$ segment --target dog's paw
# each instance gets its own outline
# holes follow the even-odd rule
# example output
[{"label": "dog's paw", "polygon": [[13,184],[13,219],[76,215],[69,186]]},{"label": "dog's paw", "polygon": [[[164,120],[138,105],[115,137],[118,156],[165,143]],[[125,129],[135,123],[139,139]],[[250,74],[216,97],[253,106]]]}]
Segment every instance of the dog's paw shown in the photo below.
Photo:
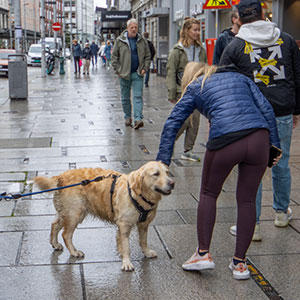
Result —
[{"label": "dog's paw", "polygon": [[126,272],[134,271],[134,267],[130,261],[128,260],[124,260],[122,263],[122,271],[128,271]]},{"label": "dog's paw", "polygon": [[82,251],[78,250],[75,251],[70,254],[74,257],[79,258],[83,258],[85,255]]},{"label": "dog's paw", "polygon": [[153,258],[157,257],[157,255],[156,251],[149,249],[148,249],[144,251],[143,250],[145,257],[149,258]]},{"label": "dog's paw", "polygon": [[56,244],[52,244],[52,248],[53,247],[55,251],[62,251],[63,249],[63,248],[62,244],[58,243]]}]

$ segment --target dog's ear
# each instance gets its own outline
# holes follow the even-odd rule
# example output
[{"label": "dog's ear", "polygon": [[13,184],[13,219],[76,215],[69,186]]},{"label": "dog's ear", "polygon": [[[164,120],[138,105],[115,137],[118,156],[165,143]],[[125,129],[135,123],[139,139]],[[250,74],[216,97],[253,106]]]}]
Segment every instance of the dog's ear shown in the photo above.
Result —
[{"label": "dog's ear", "polygon": [[136,195],[140,195],[142,192],[142,187],[143,175],[141,170],[139,168],[139,170],[131,172],[130,176],[129,177],[129,183],[131,188],[134,192]]}]

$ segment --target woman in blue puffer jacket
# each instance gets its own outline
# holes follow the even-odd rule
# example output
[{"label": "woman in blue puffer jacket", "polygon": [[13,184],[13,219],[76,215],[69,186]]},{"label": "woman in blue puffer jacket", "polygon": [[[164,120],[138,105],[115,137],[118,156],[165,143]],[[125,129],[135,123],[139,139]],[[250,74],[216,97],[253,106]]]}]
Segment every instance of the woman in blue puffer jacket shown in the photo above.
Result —
[{"label": "woman in blue puffer jacket", "polygon": [[[253,235],[256,219],[256,209],[255,202],[257,189],[268,164],[270,146],[273,145],[280,149],[280,144],[277,130],[275,117],[272,107],[254,83],[247,77],[238,73],[232,68],[219,68],[201,63],[188,63],[182,81],[186,82],[186,78],[194,79],[188,84],[182,83],[187,86],[181,98],[176,105],[167,120],[162,133],[157,159],[169,165],[171,160],[176,134],[184,122],[196,108],[210,121],[209,137],[203,165],[201,189],[197,220],[198,248],[194,254],[181,266],[186,270],[198,270],[213,269],[215,265],[210,255],[209,251],[216,213],[216,201],[225,180],[235,165],[238,165],[239,174],[236,193],[238,210],[236,247],[233,259],[229,267],[232,271],[234,279],[247,279],[251,276],[244,259]],[[273,162],[277,163],[280,157]],[[195,72],[195,65],[197,69],[196,75]]]}]

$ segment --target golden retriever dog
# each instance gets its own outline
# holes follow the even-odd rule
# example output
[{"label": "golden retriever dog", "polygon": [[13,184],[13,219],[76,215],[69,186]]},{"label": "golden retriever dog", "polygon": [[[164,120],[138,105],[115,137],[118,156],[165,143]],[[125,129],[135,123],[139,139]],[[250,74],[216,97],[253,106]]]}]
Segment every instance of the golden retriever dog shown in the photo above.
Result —
[{"label": "golden retriever dog", "polygon": [[169,195],[174,188],[174,182],[169,176],[167,166],[160,162],[152,161],[147,163],[137,170],[133,171],[128,174],[123,174],[115,171],[98,168],[88,168],[69,170],[60,175],[49,178],[43,177],[35,177],[34,181],[41,190],[49,189],[79,183],[85,180],[92,180],[101,175],[100,181],[94,181],[87,184],[59,190],[55,191],[53,199],[54,205],[57,212],[57,216],[51,227],[50,242],[52,246],[55,250],[62,250],[63,246],[58,241],[58,234],[63,227],[63,240],[71,255],[78,258],[84,257],[84,253],[76,249],[72,242],[73,233],[79,223],[81,223],[88,214],[98,217],[103,220],[116,224],[118,228],[117,233],[117,247],[122,259],[122,270],[131,271],[135,269],[130,260],[129,237],[133,225],[137,225],[139,236],[139,243],[144,254],[147,258],[152,258],[157,256],[156,252],[148,248],[147,243],[147,238],[148,226],[155,217],[158,203],[161,199],[162,195]]}]

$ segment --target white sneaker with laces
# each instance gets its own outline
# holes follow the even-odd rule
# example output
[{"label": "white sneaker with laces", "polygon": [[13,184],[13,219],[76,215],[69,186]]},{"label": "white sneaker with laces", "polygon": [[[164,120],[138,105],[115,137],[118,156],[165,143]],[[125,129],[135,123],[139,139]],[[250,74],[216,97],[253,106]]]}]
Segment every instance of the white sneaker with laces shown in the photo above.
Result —
[{"label": "white sneaker with laces", "polygon": [[247,263],[246,262],[242,263],[243,262],[236,264],[238,265],[234,265],[233,261],[232,260],[229,266],[230,271],[231,270],[233,274],[233,278],[237,280],[242,280],[249,279],[250,277],[250,272],[248,269]]},{"label": "white sneaker with laces", "polygon": [[[260,232],[260,224],[256,224],[255,226],[255,230],[252,238],[252,241],[260,241],[262,240],[262,236]],[[234,236],[236,236],[237,232],[237,227],[238,226],[234,225],[230,227],[230,233]]]},{"label": "white sneaker with laces", "polygon": [[192,161],[199,162],[201,161],[201,159],[198,155],[194,154],[191,150],[186,152],[185,152],[181,155],[181,159]]},{"label": "white sneaker with laces", "polygon": [[292,210],[289,206],[287,212],[288,213],[281,212],[283,211],[276,211],[275,214],[275,218],[274,225],[277,227],[285,227],[289,225],[289,222],[292,218]]},{"label": "white sneaker with laces", "polygon": [[198,271],[210,269],[214,269],[215,267],[215,263],[214,263],[210,254],[211,253],[207,253],[203,256],[200,256],[198,252],[198,250],[196,250],[196,251],[182,266],[183,269],[189,271]]}]

